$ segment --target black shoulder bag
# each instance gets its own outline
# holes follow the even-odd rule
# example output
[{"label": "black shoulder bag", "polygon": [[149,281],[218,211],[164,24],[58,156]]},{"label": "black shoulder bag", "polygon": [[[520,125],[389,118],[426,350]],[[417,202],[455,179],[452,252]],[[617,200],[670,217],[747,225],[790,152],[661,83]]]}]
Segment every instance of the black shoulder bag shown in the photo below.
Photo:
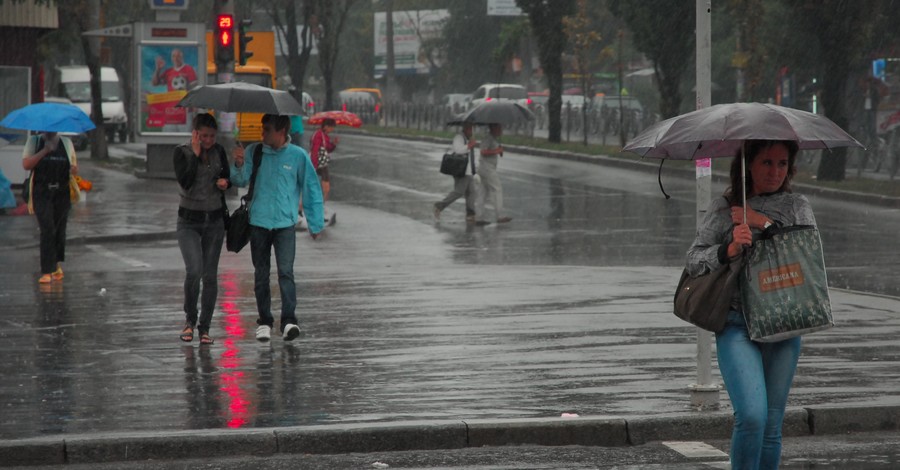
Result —
[{"label": "black shoulder bag", "polygon": [[469,157],[468,153],[462,154],[453,153],[452,149],[443,155],[440,169],[440,173],[452,176],[456,178],[465,176],[469,161]]},{"label": "black shoulder bag", "polygon": [[250,232],[250,225],[249,202],[252,198],[253,194],[256,176],[261,162],[262,152],[262,142],[255,147],[253,154],[253,167],[248,192],[246,195],[241,198],[241,204],[230,216],[226,231],[226,247],[228,251],[237,253],[249,242]]}]

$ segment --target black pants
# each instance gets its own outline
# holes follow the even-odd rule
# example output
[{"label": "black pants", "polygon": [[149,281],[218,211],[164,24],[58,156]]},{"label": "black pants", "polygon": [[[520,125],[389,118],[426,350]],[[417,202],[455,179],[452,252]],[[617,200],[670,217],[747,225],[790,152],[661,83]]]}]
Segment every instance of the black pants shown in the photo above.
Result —
[{"label": "black pants", "polygon": [[35,188],[33,196],[34,200],[34,210],[40,229],[40,261],[42,274],[48,274],[55,271],[57,263],[65,261],[65,249],[67,220],[71,207],[68,185],[64,185],[61,189],[54,190]]}]

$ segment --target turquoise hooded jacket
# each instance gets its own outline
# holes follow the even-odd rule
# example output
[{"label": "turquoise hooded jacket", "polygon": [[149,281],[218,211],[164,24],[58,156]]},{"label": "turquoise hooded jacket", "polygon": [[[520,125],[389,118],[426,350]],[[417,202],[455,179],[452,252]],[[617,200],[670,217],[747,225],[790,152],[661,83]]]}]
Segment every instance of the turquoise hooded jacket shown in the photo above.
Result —
[{"label": "turquoise hooded jacket", "polygon": [[306,151],[288,142],[278,150],[262,143],[251,144],[246,148],[244,164],[239,168],[232,164],[230,177],[232,184],[238,187],[248,187],[253,170],[253,155],[257,146],[263,145],[262,157],[254,187],[254,192],[250,205],[250,224],[270,230],[295,226],[298,221],[298,207],[302,196],[303,211],[306,218],[310,233],[320,233],[324,227],[323,195],[317,174]]}]

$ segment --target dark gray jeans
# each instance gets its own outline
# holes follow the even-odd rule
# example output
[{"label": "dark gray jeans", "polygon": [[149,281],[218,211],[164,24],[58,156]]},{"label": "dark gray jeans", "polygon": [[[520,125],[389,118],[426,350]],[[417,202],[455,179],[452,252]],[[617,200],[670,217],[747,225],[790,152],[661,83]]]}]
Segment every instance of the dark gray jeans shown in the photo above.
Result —
[{"label": "dark gray jeans", "polygon": [[[217,289],[218,285],[217,274],[218,265],[225,234],[222,218],[210,221],[189,221],[179,216],[177,223],[177,234],[178,242],[185,265],[186,274],[184,284],[184,311],[186,315],[186,322],[191,325],[196,325],[201,334],[209,331],[211,320],[217,297]],[[201,291],[202,280],[202,293],[199,322],[197,304]]]}]

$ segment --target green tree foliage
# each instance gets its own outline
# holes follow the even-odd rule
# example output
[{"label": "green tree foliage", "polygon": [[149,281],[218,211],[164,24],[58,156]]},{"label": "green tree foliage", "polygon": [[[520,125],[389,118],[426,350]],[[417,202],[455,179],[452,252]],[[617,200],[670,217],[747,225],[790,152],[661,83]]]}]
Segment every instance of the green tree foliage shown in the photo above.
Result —
[{"label": "green tree foliage", "polygon": [[334,77],[341,44],[340,39],[346,25],[349,14],[355,0],[310,0],[315,1],[318,20],[321,27],[318,31],[319,66],[322,73],[325,86],[325,109],[334,109]]},{"label": "green tree foliage", "polygon": [[664,119],[680,114],[682,100],[681,83],[686,68],[694,63],[695,23],[694,2],[662,0],[643,0],[639,1],[617,0],[610,0],[609,7],[612,12],[624,20],[632,32],[635,46],[653,62],[660,94],[660,113]]},{"label": "green tree foliage", "polygon": [[[816,77],[821,86],[820,90],[821,102],[825,114],[840,127],[848,130],[850,111],[844,103],[853,84],[853,76],[864,70],[869,59],[863,52],[871,42],[873,13],[880,11],[878,0],[823,0],[819,2],[810,2],[803,0],[783,0],[791,19],[791,27],[814,39],[818,47],[812,50],[816,52]],[[817,171],[817,179],[825,181],[841,181],[845,179],[847,152],[845,148],[840,148],[824,154]],[[810,51],[806,45],[794,43],[787,45]]]},{"label": "green tree foliage", "polygon": [[500,18],[487,16],[484,0],[459,0],[449,3],[446,7],[450,15],[444,26],[444,47],[446,64],[441,70],[437,79],[437,87],[446,92],[471,92],[486,81],[499,81],[500,77],[496,75],[498,67],[493,56],[493,45],[498,43],[501,27]]},{"label": "green tree foliage", "polygon": [[[582,121],[587,127],[588,117],[587,112],[593,96],[593,73],[598,62],[603,57],[592,54],[592,50],[601,42],[602,38],[594,28],[590,16],[587,0],[577,0],[577,7],[576,14],[564,18],[563,23],[572,48],[575,61],[575,70],[578,75],[584,101],[582,108]],[[583,145],[588,146],[588,132],[583,132]],[[624,126],[620,126],[621,139],[624,146]]]},{"label": "green tree foliage", "polygon": [[517,0],[517,5],[528,15],[534,35],[538,43],[538,55],[549,90],[548,106],[549,126],[548,141],[553,142],[561,142],[561,124],[560,120],[561,106],[563,64],[561,51],[566,51],[568,39],[563,26],[563,18],[574,13],[575,9],[575,0],[557,0],[553,1],[539,0]]}]

